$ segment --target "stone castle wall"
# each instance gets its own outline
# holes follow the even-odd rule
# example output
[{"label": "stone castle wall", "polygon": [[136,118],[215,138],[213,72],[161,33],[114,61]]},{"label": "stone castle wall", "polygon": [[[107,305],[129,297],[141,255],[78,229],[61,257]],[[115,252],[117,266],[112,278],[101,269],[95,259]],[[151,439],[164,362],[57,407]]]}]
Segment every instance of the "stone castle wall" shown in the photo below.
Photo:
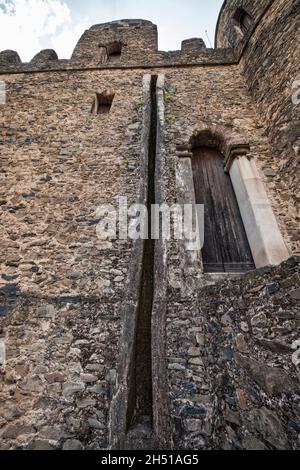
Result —
[{"label": "stone castle wall", "polygon": [[[141,20],[123,20],[104,24],[96,25],[84,32],[77,44],[70,60],[60,60],[54,51],[49,50],[41,51],[28,63],[22,63],[16,51],[0,51],[0,72],[10,71],[11,73],[50,70],[65,70],[103,68],[144,68],[164,65],[171,67],[177,64],[188,66],[195,64],[212,64],[235,63],[234,52],[229,48],[207,49],[203,41],[196,38],[183,41],[181,50],[165,52],[158,50],[158,42],[157,27],[149,21]],[[109,59],[109,52],[116,52],[119,47],[121,52],[121,57]]]},{"label": "stone castle wall", "polygon": [[294,342],[299,340],[299,257],[290,260],[278,268],[266,269],[246,275],[243,279],[222,279],[214,285],[198,288],[195,297],[183,300],[179,297],[170,296],[167,318],[167,347],[172,426],[175,449],[272,450],[299,449],[299,421],[300,417],[299,398],[299,371],[293,362]]},{"label": "stone castle wall", "polygon": [[[5,425],[1,442],[3,449],[12,444],[15,448],[30,441],[30,447],[48,446],[51,439],[54,447],[70,436],[76,435],[87,446],[96,441],[98,446],[107,446],[106,424],[108,416],[110,384],[114,379],[117,361],[118,341],[121,328],[121,310],[130,258],[130,244],[122,242],[113,245],[102,243],[96,236],[97,217],[96,210],[101,203],[114,203],[118,194],[126,194],[130,203],[136,200],[136,188],[139,177],[138,159],[140,144],[142,98],[141,75],[129,72],[126,77],[121,73],[79,73],[71,78],[67,72],[43,75],[5,76],[8,102],[2,110],[1,145],[1,309],[2,335],[5,339],[7,358],[5,374],[1,376],[1,426]],[[91,112],[94,92],[113,89],[116,93],[111,114],[93,116]],[[49,428],[55,423],[54,432]]]},{"label": "stone castle wall", "polygon": [[[0,79],[6,82],[7,104],[1,105],[0,150],[0,206],[1,224],[0,337],[6,341],[6,365],[1,370],[0,413],[0,448],[59,449],[106,449],[111,443],[111,403],[123,381],[119,371],[126,332],[124,305],[130,291],[139,287],[130,285],[130,272],[140,258],[130,242],[103,243],[96,237],[97,206],[102,203],[115,203],[118,195],[126,195],[130,203],[138,200],[145,182],[141,157],[145,134],[145,117],[149,111],[143,90],[143,77],[150,73],[164,76],[162,95],[164,114],[160,115],[159,188],[168,203],[187,200],[180,182],[180,154],[197,132],[211,128],[223,132],[237,142],[249,143],[289,251],[297,251],[295,225],[297,220],[291,198],[296,192],[296,183],[289,183],[292,173],[286,159],[291,147],[283,147],[274,131],[276,119],[269,113],[264,114],[265,80],[258,91],[254,91],[249,63],[259,75],[265,70],[252,47],[254,39],[260,42],[259,26],[240,60],[238,50],[226,38],[226,4],[219,25],[224,40],[216,50],[206,49],[201,40],[184,41],[181,51],[165,53],[157,50],[157,29],[152,23],[140,20],[127,20],[93,27],[82,36],[70,61],[59,60],[53,51],[43,51],[28,64],[23,64],[11,50],[0,54]],[[297,256],[280,267],[248,274],[245,278],[206,276],[202,275],[200,255],[192,260],[182,242],[169,242],[158,250],[158,259],[165,264],[159,275],[163,282],[156,289],[157,304],[164,304],[165,314],[159,316],[160,308],[155,309],[155,324],[160,331],[160,343],[154,346],[162,356],[155,356],[168,389],[166,393],[155,383],[155,394],[164,394],[159,402],[166,403],[165,416],[171,431],[167,447],[194,449],[209,448],[299,448],[299,371],[292,361],[294,341],[299,339],[298,315],[299,277]],[[115,95],[109,114],[95,115],[91,113],[94,96],[105,92]],[[117,43],[123,45],[119,62],[108,61],[102,47]],[[285,102],[283,122],[299,111]],[[274,5],[274,19],[279,9],[279,0]],[[265,363],[265,374],[260,374],[261,362]],[[158,415],[159,403],[154,403],[154,412]],[[284,162],[277,164],[277,152]]]},{"label": "stone castle wall", "polygon": [[274,3],[248,43],[241,61],[241,68],[247,82],[248,87],[257,105],[260,118],[264,126],[264,131],[268,138],[272,157],[265,160],[264,167],[265,178],[272,188],[272,199],[276,201],[280,208],[278,215],[282,222],[281,228],[289,238],[292,252],[299,252],[299,190],[300,122],[300,113],[299,106],[292,102],[292,97],[295,92],[293,84],[300,76],[300,54],[298,44],[300,39],[299,26],[300,13],[299,2],[295,1],[274,2]]},{"label": "stone castle wall", "polygon": [[[289,240],[290,245],[293,252],[299,252],[299,128],[299,107],[292,103],[292,97],[294,92],[293,83],[300,78],[299,57],[299,17],[300,13],[298,0],[279,1],[239,1],[225,2],[219,21],[219,26],[216,38],[217,47],[234,47],[240,58],[241,73],[245,76],[248,88],[256,104],[261,123],[265,134],[268,138],[271,158],[264,158],[263,171],[272,193],[272,199],[278,207],[277,213],[281,222],[281,229]],[[253,17],[253,27],[245,37],[241,37],[236,31],[232,18],[237,8],[242,6]]]},{"label": "stone castle wall", "polygon": [[233,19],[238,8],[242,8],[249,14],[250,14],[253,20],[253,28],[260,21],[273,2],[273,0],[236,0],[228,1],[224,1],[219,17],[216,32],[216,47],[221,48],[226,47],[235,48],[239,47],[249,39],[243,36],[237,26],[237,22]]}]

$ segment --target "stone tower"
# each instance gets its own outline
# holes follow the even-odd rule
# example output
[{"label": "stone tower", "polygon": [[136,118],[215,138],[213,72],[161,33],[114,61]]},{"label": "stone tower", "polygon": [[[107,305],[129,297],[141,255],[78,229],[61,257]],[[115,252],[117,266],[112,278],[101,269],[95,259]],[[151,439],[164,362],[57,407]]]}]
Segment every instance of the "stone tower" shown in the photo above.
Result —
[{"label": "stone tower", "polygon": [[[60,60],[52,49],[39,52],[30,63],[22,63],[16,51],[0,52],[1,103],[0,152],[1,275],[0,284],[0,449],[300,449],[300,421],[299,236],[299,149],[300,127],[299,102],[299,0],[225,0],[218,20],[215,49],[208,49],[199,37],[183,41],[181,51],[159,52],[156,26],[146,20],[125,20],[93,26],[80,39],[70,60]],[[105,203],[117,208],[121,197],[127,197],[127,204],[190,205],[204,203],[204,248],[192,245],[185,237],[131,240],[117,236],[105,241],[99,238],[98,228],[104,213],[98,208]]]}]

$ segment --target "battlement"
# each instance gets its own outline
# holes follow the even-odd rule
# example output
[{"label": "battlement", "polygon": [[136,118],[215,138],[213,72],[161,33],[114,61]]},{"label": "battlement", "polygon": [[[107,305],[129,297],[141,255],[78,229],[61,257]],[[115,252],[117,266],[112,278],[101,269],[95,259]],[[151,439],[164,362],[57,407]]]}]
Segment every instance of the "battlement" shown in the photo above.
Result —
[{"label": "battlement", "polygon": [[125,19],[107,23],[94,25],[83,33],[74,49],[70,60],[59,60],[55,51],[48,49],[38,52],[29,63],[22,63],[18,53],[14,51],[6,51],[0,52],[0,73],[52,70],[59,70],[79,68],[106,68],[171,66],[180,65],[192,65],[234,63],[235,59],[233,51],[229,49],[208,49],[201,38],[184,39],[180,51],[158,51],[158,33],[157,26],[149,21],[141,19]]},{"label": "battlement", "polygon": [[137,63],[141,61],[144,55],[151,55],[157,53],[158,47],[158,35],[156,25],[148,21],[140,20],[122,20],[93,26],[83,34],[76,46],[71,59],[73,61],[81,60],[88,61],[92,64],[98,65],[114,60],[115,62],[133,60]]},{"label": "battlement", "polygon": [[0,52],[0,67],[5,66],[3,67],[12,65],[14,66],[20,64],[21,64],[21,60],[17,52],[12,50],[5,50]]}]

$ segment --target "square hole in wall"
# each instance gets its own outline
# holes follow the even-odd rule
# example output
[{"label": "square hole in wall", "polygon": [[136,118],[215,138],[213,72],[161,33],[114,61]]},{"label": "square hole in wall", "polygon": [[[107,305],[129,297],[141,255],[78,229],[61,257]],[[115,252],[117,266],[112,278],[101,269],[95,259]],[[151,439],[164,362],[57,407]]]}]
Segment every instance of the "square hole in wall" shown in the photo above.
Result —
[{"label": "square hole in wall", "polygon": [[106,92],[102,93],[95,93],[95,95],[92,106],[91,111],[91,113],[95,115],[104,114],[109,114],[113,101],[115,94],[110,92]]},{"label": "square hole in wall", "polygon": [[107,52],[107,62],[110,63],[116,63],[120,62],[121,58],[122,50],[122,44],[119,42],[113,42],[115,43],[111,43],[106,46]]}]

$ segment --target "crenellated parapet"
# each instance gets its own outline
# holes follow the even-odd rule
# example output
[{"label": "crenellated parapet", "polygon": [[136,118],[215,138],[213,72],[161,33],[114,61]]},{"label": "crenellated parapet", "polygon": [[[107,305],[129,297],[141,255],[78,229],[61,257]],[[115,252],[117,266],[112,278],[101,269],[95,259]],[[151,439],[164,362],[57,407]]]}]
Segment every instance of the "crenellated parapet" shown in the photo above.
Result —
[{"label": "crenellated parapet", "polygon": [[54,50],[50,49],[46,49],[39,52],[39,53],[35,55],[31,61],[31,64],[42,64],[46,63],[50,61],[57,61],[58,59],[57,53]]},{"label": "crenellated parapet", "polygon": [[5,50],[1,52],[0,53],[0,67],[4,67],[8,66],[21,64],[21,60],[17,52],[12,50]]},{"label": "crenellated parapet", "polygon": [[195,54],[199,54],[203,53],[204,50],[205,52],[206,46],[204,40],[201,38],[191,38],[193,39],[189,39],[182,41],[181,48],[181,53],[184,55]]},{"label": "crenellated parapet", "polygon": [[92,65],[100,65],[114,61],[115,62],[125,63],[129,61],[137,63],[142,62],[145,55],[150,56],[157,53],[158,45],[158,35],[156,25],[148,21],[142,20],[122,20],[93,26],[83,34],[76,46],[71,59],[73,61],[83,61]]},{"label": "crenellated parapet", "polygon": [[236,62],[235,53],[231,48],[207,49],[202,38],[195,38],[187,39],[182,42],[181,50],[167,52],[158,50],[158,35],[157,26],[149,21],[138,19],[130,19],[95,25],[84,32],[76,45],[70,60],[59,60],[56,52],[51,49],[42,50],[28,63],[22,63],[17,53],[12,51],[5,51],[0,54],[0,73],[13,73],[24,72],[84,69],[90,68],[94,69],[117,68],[134,68],[185,65],[208,65],[231,64]]}]

